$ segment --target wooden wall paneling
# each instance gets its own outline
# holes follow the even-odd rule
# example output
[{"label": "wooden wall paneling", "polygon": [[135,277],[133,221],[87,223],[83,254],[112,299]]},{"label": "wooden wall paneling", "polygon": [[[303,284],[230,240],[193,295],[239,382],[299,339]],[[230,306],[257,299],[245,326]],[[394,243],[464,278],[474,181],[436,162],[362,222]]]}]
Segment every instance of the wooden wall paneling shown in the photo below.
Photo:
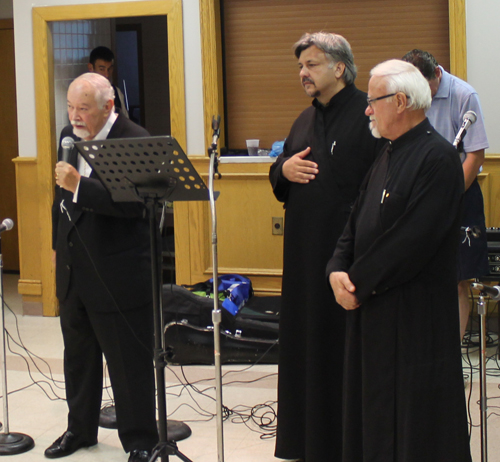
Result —
[{"label": "wooden wall paneling", "polygon": [[[279,294],[281,289],[283,236],[272,234],[272,216],[284,217],[283,206],[275,200],[268,179],[270,163],[263,164],[222,164],[218,167],[223,177],[214,181],[214,189],[221,193],[216,202],[217,226],[218,269],[221,274],[234,273],[246,275],[251,278],[256,294]],[[176,282],[190,284],[212,278],[212,246],[211,235],[212,227],[209,203],[195,202],[190,204],[189,221],[191,268],[190,278],[184,281],[179,274]],[[208,158],[190,158],[196,169],[207,183],[209,163]]]},{"label": "wooden wall paneling", "polygon": [[51,208],[55,184],[53,173],[57,152],[54,133],[55,127],[55,104],[53,80],[53,71],[52,48],[52,38],[45,18],[39,13],[39,9],[33,8],[33,26],[36,112],[37,128],[37,161],[38,175],[37,182],[38,186],[37,197],[39,202],[38,215],[34,215],[34,220],[38,222],[40,227],[40,267],[41,271],[43,312],[44,316],[53,316],[58,315],[58,303],[55,293],[55,269],[52,263],[52,229]]},{"label": "wooden wall paneling", "polygon": [[449,0],[449,17],[450,29],[449,33],[450,47],[450,69],[451,73],[466,81],[467,79],[467,55],[466,32],[466,21],[465,0]]},{"label": "wooden wall paneling", "polygon": [[20,278],[18,284],[18,291],[23,297],[23,313],[43,315],[42,300],[42,275],[41,254],[40,250],[42,246],[39,227],[37,223],[39,211],[37,158],[29,157],[18,157],[14,160],[17,182],[17,227],[19,236],[20,262]]},{"label": "wooden wall paneling", "polygon": [[12,162],[18,155],[16,93],[14,51],[14,43],[13,20],[4,18],[0,23],[0,53],[3,61],[0,70],[0,80],[2,84],[2,90],[0,94],[0,125],[2,129],[0,133],[0,222],[7,218],[13,219],[15,226],[14,230],[2,234],[2,257],[4,270],[19,271],[19,245],[17,217],[15,167]]},{"label": "wooden wall paneling", "polygon": [[292,46],[304,33],[325,30],[341,34],[350,42],[359,71],[356,86],[366,92],[370,69],[379,62],[392,58],[399,58],[414,47],[429,50],[445,68],[449,70],[449,11],[448,0],[386,0],[382,1],[364,0],[345,1],[317,0],[306,1],[272,0],[222,0],[224,17],[226,73],[228,148],[244,149],[247,138],[259,138],[261,147],[270,148],[274,141],[285,139],[297,115],[311,103],[310,98],[305,95],[299,82],[297,63],[292,51]]},{"label": "wooden wall paneling", "polygon": [[495,227],[500,228],[500,155],[488,155],[483,166],[483,172],[478,175],[478,180],[482,190],[485,208],[486,224],[487,227]]},{"label": "wooden wall paneling", "polygon": [[223,87],[223,65],[221,41],[221,23],[220,4],[218,0],[200,0],[201,34],[203,38],[202,42],[203,78],[203,100],[205,115],[205,141],[207,150],[212,142],[212,116],[221,116],[220,135],[220,142],[222,147],[224,145],[225,133]]},{"label": "wooden wall paneling", "polygon": [[175,275],[177,284],[192,284],[191,279],[191,262],[192,260],[190,248],[190,206],[189,202],[176,202],[173,207],[174,213],[174,228],[175,250]]}]

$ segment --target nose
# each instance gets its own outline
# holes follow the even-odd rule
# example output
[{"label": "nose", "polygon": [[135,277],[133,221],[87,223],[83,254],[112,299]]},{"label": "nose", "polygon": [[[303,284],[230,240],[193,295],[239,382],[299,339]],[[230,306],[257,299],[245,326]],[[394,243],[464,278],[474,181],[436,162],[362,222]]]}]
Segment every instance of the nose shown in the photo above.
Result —
[{"label": "nose", "polygon": [[374,113],[373,111],[373,107],[372,109],[371,105],[367,105],[367,107],[365,111],[365,115],[368,116],[372,115]]},{"label": "nose", "polygon": [[300,76],[302,78],[309,75],[308,72],[307,68],[305,66],[300,69],[299,77]]}]

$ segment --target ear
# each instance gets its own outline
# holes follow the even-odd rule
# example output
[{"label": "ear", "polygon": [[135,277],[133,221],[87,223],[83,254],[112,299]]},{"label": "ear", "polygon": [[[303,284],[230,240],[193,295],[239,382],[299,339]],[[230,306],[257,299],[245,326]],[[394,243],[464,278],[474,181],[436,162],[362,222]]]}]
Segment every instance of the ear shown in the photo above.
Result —
[{"label": "ear", "polygon": [[441,68],[437,67],[436,66],[435,73],[435,78],[440,79],[442,77],[442,73]]},{"label": "ear", "polygon": [[397,113],[401,113],[405,111],[407,107],[407,97],[404,93],[400,92],[395,95],[397,106]]},{"label": "ear", "polygon": [[94,70],[94,66],[90,63],[88,63],[87,66],[88,72],[93,72]]},{"label": "ear", "polygon": [[339,79],[343,76],[345,69],[345,63],[341,62],[337,62],[334,66],[334,73],[336,78]]},{"label": "ear", "polygon": [[107,101],[104,106],[103,109],[105,111],[105,115],[108,116],[110,114],[114,107],[114,100],[111,100],[111,99]]}]

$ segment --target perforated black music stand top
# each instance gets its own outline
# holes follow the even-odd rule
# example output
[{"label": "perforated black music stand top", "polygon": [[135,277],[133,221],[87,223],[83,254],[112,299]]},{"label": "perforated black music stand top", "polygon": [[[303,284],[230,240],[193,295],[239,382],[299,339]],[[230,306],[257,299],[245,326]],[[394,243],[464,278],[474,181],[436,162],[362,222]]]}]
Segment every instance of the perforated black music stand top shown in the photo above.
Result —
[{"label": "perforated black music stand top", "polygon": [[188,201],[209,200],[208,190],[205,184],[174,137],[166,136],[157,137],[116,139],[85,141],[74,143],[78,150],[88,163],[110,193],[115,202],[131,202],[136,201],[143,202],[147,197],[160,201]]}]

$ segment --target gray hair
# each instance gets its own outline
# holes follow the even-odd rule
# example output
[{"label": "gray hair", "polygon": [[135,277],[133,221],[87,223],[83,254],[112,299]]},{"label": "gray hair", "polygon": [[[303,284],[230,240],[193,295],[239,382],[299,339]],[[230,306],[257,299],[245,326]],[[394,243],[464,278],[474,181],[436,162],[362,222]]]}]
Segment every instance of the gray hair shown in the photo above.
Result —
[{"label": "gray hair", "polygon": [[346,85],[354,84],[357,74],[357,69],[354,63],[354,59],[350,45],[346,39],[342,36],[337,34],[322,32],[317,32],[311,34],[307,33],[303,35],[299,41],[295,43],[293,47],[295,55],[298,59],[304,50],[314,45],[319,49],[324,52],[328,59],[333,63],[341,62],[345,64],[345,70],[342,77]]},{"label": "gray hair", "polygon": [[70,86],[77,86],[82,84],[83,81],[89,83],[95,92],[95,99],[99,109],[102,109],[106,103],[110,100],[114,100],[115,94],[114,90],[108,79],[96,73],[89,72],[82,75],[78,77],[72,82]]},{"label": "gray hair", "polygon": [[394,93],[401,92],[407,95],[408,99],[407,107],[413,110],[423,109],[427,110],[431,105],[432,98],[428,81],[423,76],[419,70],[412,64],[401,60],[393,59],[381,63],[374,67],[370,73],[370,77],[381,77],[385,79],[388,93]]}]

